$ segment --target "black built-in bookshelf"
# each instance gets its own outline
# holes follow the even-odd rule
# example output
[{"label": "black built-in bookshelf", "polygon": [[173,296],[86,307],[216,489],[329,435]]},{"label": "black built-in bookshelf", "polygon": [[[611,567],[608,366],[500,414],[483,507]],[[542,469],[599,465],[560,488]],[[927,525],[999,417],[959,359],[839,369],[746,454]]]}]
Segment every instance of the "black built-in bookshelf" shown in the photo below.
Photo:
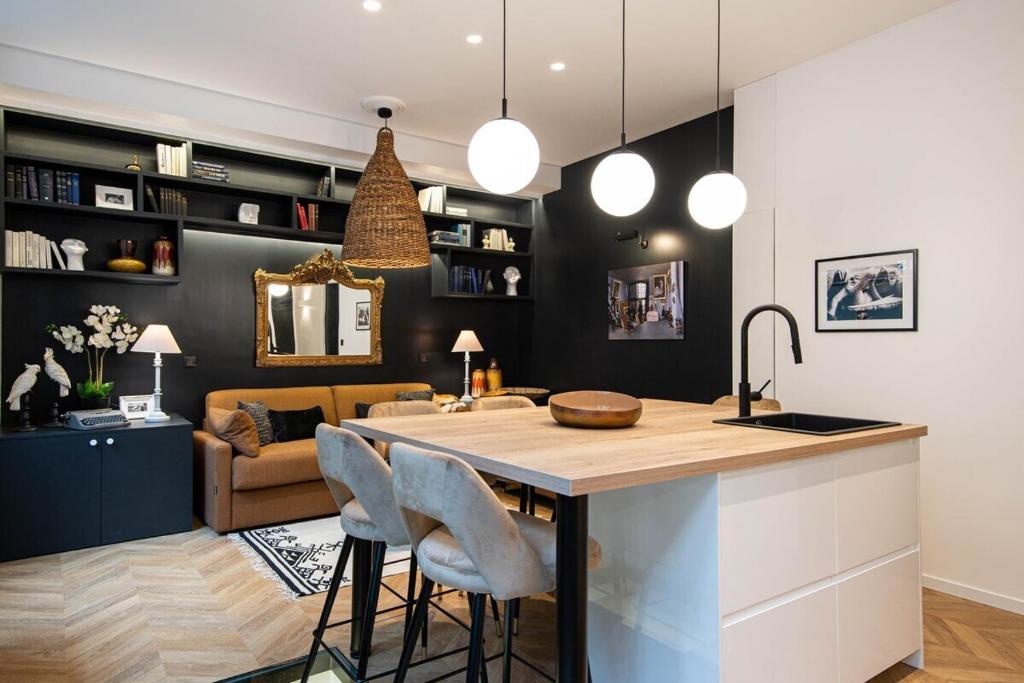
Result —
[{"label": "black built-in bookshelf", "polygon": [[[14,109],[1,109],[0,114],[0,158],[6,176],[7,167],[24,166],[79,173],[79,205],[15,198],[5,190],[0,210],[0,230],[31,231],[57,243],[70,236],[86,241],[85,272],[5,267],[0,272],[13,276],[102,279],[130,284],[177,284],[188,270],[183,231],[216,232],[338,245],[342,244],[346,219],[360,171],[322,162],[291,158],[184,138]],[[472,224],[473,247],[432,246],[431,296],[442,298],[478,298],[530,301],[534,291],[532,242],[533,200],[493,195],[485,192],[449,186],[446,190],[448,205],[467,209],[468,216],[424,212],[427,231],[452,230],[458,223]],[[177,276],[112,272],[106,268],[107,261],[119,255],[115,240],[132,238],[138,242],[137,256],[150,268],[153,242],[164,236],[175,244]],[[449,288],[449,270],[456,265],[492,271],[493,295],[452,293]],[[99,184],[132,190],[134,206],[130,211],[95,207],[95,186]],[[184,147],[187,177],[158,173],[157,144]],[[481,235],[487,228],[505,228],[516,243],[515,253],[482,249]],[[230,173],[230,183],[191,177],[192,160],[225,167]],[[181,207],[154,209],[147,199],[147,186],[160,202],[163,189],[187,198],[187,215],[176,215]],[[507,297],[501,273],[509,265],[516,265],[522,274],[517,297]],[[259,204],[259,223],[245,224],[236,220],[240,203]],[[297,204],[308,213],[310,204],[317,205],[317,230],[301,230]],[[330,180],[325,196],[316,195],[324,177]],[[136,155],[142,171],[124,169]],[[417,191],[431,184],[413,180]]]}]

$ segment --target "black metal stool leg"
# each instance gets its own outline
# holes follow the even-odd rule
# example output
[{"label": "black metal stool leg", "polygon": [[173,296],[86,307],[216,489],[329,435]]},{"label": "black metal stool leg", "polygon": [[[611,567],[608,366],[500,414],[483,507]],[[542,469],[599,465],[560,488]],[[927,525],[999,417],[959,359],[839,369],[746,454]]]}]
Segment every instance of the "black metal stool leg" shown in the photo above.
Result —
[{"label": "black metal stool leg", "polygon": [[362,631],[360,639],[360,656],[357,669],[357,678],[361,680],[365,679],[372,646],[372,639],[379,598],[380,588],[387,545],[382,542],[374,542],[372,548],[372,565],[369,591],[362,622]]},{"label": "black metal stool leg", "polygon": [[334,604],[353,544],[352,536],[346,536],[339,554],[339,558],[330,582],[317,628],[314,632],[313,642],[310,649],[301,679],[302,683],[306,683],[310,674],[332,611]]},{"label": "black metal stool leg", "polygon": [[499,613],[498,604],[494,597],[490,596],[489,598],[491,606],[492,614],[495,625],[496,633],[500,639],[503,635],[501,620]]},{"label": "black metal stool leg", "polygon": [[428,607],[433,588],[433,581],[424,575],[422,581],[422,586],[416,604],[411,623],[404,636],[402,652],[394,679],[394,683],[404,683],[412,658],[420,628],[425,621]]},{"label": "black metal stool leg", "polygon": [[518,636],[518,628],[520,612],[521,601],[520,597],[513,600],[513,634]]},{"label": "black metal stool leg", "polygon": [[486,619],[486,596],[482,594],[468,593],[471,611],[471,623],[468,664],[466,671],[466,683],[478,683],[481,678],[481,669],[483,661],[483,632]]},{"label": "black metal stool leg", "polygon": [[409,626],[411,622],[413,609],[416,597],[417,575],[417,561],[415,553],[410,552],[410,562],[408,576],[407,601],[405,613],[405,621],[404,630],[408,630]]},{"label": "black metal stool leg", "polygon": [[512,648],[513,642],[513,625],[514,611],[512,601],[505,601],[505,623],[503,643],[503,674],[502,679],[503,683],[511,683],[511,678]]}]

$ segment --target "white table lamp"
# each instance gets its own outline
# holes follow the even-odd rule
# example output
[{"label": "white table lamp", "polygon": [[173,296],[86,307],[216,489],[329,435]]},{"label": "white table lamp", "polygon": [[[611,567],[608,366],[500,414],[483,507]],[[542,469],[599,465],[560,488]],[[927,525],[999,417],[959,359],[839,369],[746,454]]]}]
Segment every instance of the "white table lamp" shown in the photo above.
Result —
[{"label": "white table lamp", "polygon": [[470,352],[483,352],[483,348],[473,330],[462,330],[459,335],[452,349],[452,352],[464,352],[465,371],[464,380],[464,394],[460,399],[463,403],[470,404],[473,400],[470,394]]},{"label": "white table lamp", "polygon": [[159,422],[168,421],[171,417],[161,410],[161,381],[162,353],[178,354],[182,353],[167,325],[153,324],[147,326],[130,351],[139,352],[154,353],[155,383],[153,407],[151,411],[145,418],[145,422]]}]

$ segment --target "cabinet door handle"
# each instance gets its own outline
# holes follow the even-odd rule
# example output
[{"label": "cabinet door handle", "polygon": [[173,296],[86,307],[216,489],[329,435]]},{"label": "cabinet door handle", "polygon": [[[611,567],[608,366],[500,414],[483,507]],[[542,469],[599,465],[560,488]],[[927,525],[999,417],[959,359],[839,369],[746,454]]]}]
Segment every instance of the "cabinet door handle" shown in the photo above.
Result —
[{"label": "cabinet door handle", "polygon": [[109,445],[113,445],[115,442],[113,438],[112,437],[108,437],[106,440],[106,444]]},{"label": "cabinet door handle", "polygon": [[98,441],[96,439],[92,439],[89,441],[89,445],[93,447],[95,447],[98,445]]}]

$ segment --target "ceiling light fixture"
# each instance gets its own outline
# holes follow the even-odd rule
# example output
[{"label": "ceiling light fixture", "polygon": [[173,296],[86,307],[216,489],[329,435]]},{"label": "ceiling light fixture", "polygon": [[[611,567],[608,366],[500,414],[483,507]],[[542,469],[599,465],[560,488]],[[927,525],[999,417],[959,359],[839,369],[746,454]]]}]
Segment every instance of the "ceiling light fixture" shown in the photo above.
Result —
[{"label": "ceiling light fixture", "polygon": [[506,1],[502,1],[502,93],[501,116],[486,123],[477,130],[471,140],[468,151],[468,165],[475,180],[485,189],[496,194],[510,194],[525,188],[536,176],[540,159],[538,143],[529,128],[522,123],[507,116],[506,76],[507,50],[506,25]]},{"label": "ceiling light fixture", "polygon": [[626,149],[625,116],[625,80],[626,76],[625,59],[626,48],[625,37],[625,0],[622,1],[622,77],[621,100],[621,127],[620,148],[602,159],[594,171],[591,181],[591,190],[594,200],[601,209],[611,215],[621,217],[632,215],[644,208],[652,197],[655,185],[655,177],[651,167],[644,157]]},{"label": "ceiling light fixture", "polygon": [[744,185],[740,179],[731,173],[721,171],[720,130],[720,80],[721,58],[721,0],[718,0],[717,21],[716,94],[716,163],[715,172],[704,175],[692,188],[688,197],[688,209],[691,216],[699,225],[711,229],[722,229],[735,223],[744,212],[747,201],[747,193]]},{"label": "ceiling light fixture", "polygon": [[482,43],[482,36],[478,34],[471,34],[466,37],[466,42],[470,44],[475,45]]},{"label": "ceiling light fixture", "polygon": [[365,0],[362,4],[363,8],[370,12],[376,12],[382,9],[382,3],[378,0]]},{"label": "ceiling light fixture", "polygon": [[550,64],[550,69],[553,71],[560,72],[566,70],[566,64],[563,62],[554,62]]}]

